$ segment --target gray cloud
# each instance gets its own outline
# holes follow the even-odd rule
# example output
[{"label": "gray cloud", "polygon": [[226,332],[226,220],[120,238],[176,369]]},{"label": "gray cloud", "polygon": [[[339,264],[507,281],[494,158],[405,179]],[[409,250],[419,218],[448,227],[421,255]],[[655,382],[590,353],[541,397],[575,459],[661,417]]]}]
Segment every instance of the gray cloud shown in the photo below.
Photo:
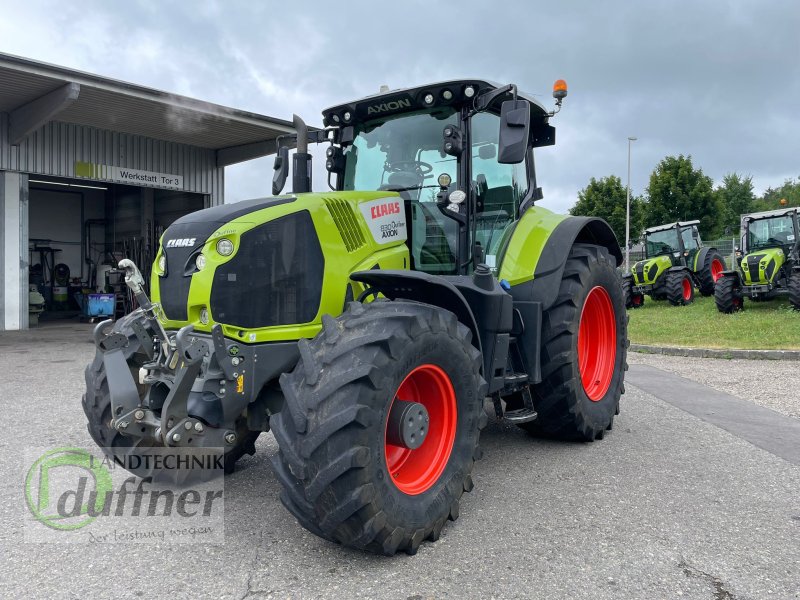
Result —
[{"label": "gray cloud", "polygon": [[[550,105],[550,86],[557,77],[568,80],[571,93],[556,120],[558,146],[541,150],[536,160],[546,206],[565,211],[591,176],[626,175],[627,136],[634,135],[632,188],[640,194],[654,165],[667,154],[691,154],[698,165],[718,182],[729,170],[752,175],[758,189],[779,185],[785,178],[800,176],[800,122],[795,115],[800,98],[800,5],[792,1],[712,3],[682,1],[622,2],[494,2],[465,0],[457,2],[310,2],[289,4],[282,2],[115,3],[87,2],[79,6],[53,2],[33,6],[1,1],[0,50],[284,118],[296,111],[317,125],[322,107],[374,92],[384,83],[396,88],[463,75],[515,82]],[[269,193],[270,161],[260,160],[231,168],[227,178],[229,200]]]}]

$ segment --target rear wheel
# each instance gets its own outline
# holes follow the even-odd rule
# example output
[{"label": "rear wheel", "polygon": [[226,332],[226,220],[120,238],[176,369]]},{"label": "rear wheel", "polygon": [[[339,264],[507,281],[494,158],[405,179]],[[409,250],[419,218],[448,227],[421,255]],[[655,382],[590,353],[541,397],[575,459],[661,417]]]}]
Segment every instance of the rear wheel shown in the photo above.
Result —
[{"label": "rear wheel", "polygon": [[714,294],[715,285],[722,275],[726,268],[725,262],[722,256],[715,250],[711,250],[705,255],[704,263],[701,268],[697,273],[699,284],[699,291],[704,296],[710,296]]},{"label": "rear wheel", "polygon": [[800,271],[796,270],[791,273],[788,284],[789,300],[792,307],[796,310],[800,310]]},{"label": "rear wheel", "polygon": [[542,382],[532,387],[538,419],[520,426],[532,433],[548,437],[590,441],[603,438],[605,431],[612,429],[614,415],[618,414],[620,397],[624,390],[623,384],[628,343],[627,332],[627,317],[621,288],[617,282],[613,259],[604,247],[577,243],[570,252],[555,303],[544,313],[542,328]]},{"label": "rear wheel", "polygon": [[665,286],[667,299],[673,306],[687,305],[692,303],[694,299],[694,285],[690,274],[688,270],[674,271],[668,272]]},{"label": "rear wheel", "polygon": [[714,294],[716,307],[720,312],[729,314],[743,310],[744,306],[739,280],[737,274],[728,274],[719,279],[716,285]]},{"label": "rear wheel", "polygon": [[480,374],[481,354],[471,343],[471,333],[452,313],[429,305],[400,301],[378,301],[367,304],[352,303],[339,318],[324,317],[322,331],[313,340],[300,340],[301,359],[292,373],[280,377],[286,407],[272,419],[272,429],[281,450],[272,460],[277,477],[283,486],[281,501],[308,531],[343,545],[389,555],[402,551],[414,554],[423,540],[437,540],[446,521],[458,517],[461,494],[472,489],[471,470],[480,453],[478,446],[479,432],[488,420],[482,406],[487,386]]}]

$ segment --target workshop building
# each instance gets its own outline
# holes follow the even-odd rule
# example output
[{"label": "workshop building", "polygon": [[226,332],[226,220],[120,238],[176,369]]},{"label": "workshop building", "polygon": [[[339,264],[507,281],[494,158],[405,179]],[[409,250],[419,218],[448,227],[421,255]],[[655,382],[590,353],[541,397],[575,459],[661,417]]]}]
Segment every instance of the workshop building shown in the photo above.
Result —
[{"label": "workshop building", "polygon": [[[132,258],[148,273],[161,233],[177,218],[195,210],[223,203],[225,166],[273,153],[277,138],[295,131],[289,122],[0,53],[0,285],[0,330],[24,329],[39,319],[90,317],[89,304],[113,300],[115,305],[126,300],[113,267],[122,256]],[[265,191],[271,175],[265,173]]]}]

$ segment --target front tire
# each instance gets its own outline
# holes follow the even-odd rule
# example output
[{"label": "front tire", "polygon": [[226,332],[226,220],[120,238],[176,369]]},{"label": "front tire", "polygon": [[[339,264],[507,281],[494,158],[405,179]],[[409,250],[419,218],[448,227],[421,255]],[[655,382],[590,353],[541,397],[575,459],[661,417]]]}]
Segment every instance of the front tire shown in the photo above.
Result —
[{"label": "front tire", "polygon": [[665,286],[667,300],[674,306],[684,306],[692,303],[694,299],[694,284],[691,276],[687,269],[680,271],[674,271],[668,272]]},{"label": "front tire", "polygon": [[790,274],[788,283],[789,301],[794,310],[800,311],[800,271],[796,270]]},{"label": "front tire", "polygon": [[719,312],[729,314],[743,310],[744,304],[740,286],[738,276],[734,274],[724,275],[717,283],[714,294],[716,306]]},{"label": "front tire", "polygon": [[542,334],[542,381],[533,387],[535,407],[538,413],[538,419],[520,426],[531,433],[553,438],[589,441],[603,438],[606,431],[612,428],[614,416],[619,413],[619,401],[624,389],[624,374],[627,369],[626,357],[628,345],[626,312],[621,288],[617,282],[613,259],[605,248],[586,244],[575,244],[569,253],[556,301],[543,315]]},{"label": "front tire", "polygon": [[[478,437],[487,420],[483,405],[487,385],[481,375],[481,354],[471,343],[471,332],[450,312],[422,303],[380,300],[367,304],[353,303],[339,318],[324,317],[322,331],[312,340],[300,340],[301,359],[293,372],[280,377],[285,399],[284,409],[273,418],[272,429],[281,450],[272,460],[276,475],[283,486],[281,500],[302,526],[321,537],[343,545],[387,555],[402,551],[414,554],[423,540],[436,541],[447,520],[457,519],[461,494],[472,489],[471,470],[479,456]],[[427,435],[419,448],[403,447],[390,440],[390,419],[398,402],[423,404],[429,416]]]}]

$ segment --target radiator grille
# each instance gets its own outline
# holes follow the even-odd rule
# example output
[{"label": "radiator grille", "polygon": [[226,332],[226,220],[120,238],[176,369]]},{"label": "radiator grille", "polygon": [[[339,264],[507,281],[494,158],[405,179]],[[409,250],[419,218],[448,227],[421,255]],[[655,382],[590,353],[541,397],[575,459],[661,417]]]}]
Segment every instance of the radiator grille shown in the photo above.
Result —
[{"label": "radiator grille", "polygon": [[324,259],[312,220],[307,210],[270,221],[243,234],[234,257],[216,269],[210,300],[212,317],[218,322],[245,328],[254,328],[312,322],[319,309],[324,269]]}]

